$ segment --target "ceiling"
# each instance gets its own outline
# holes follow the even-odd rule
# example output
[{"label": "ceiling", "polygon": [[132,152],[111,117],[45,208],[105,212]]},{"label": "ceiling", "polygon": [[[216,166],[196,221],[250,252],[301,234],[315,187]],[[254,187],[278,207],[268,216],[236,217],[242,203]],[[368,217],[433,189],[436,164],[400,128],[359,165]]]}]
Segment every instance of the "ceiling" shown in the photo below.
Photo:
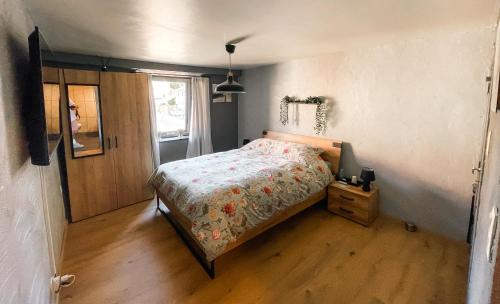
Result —
[{"label": "ceiling", "polygon": [[464,28],[473,25],[492,25],[496,20],[496,0],[256,0],[210,0],[24,0],[36,25],[38,25],[51,48],[57,51],[177,64],[222,67],[228,63],[224,47],[226,41],[244,35],[251,35],[248,39],[238,44],[233,61],[236,66],[241,68],[278,62],[289,59],[330,53],[387,39],[393,39],[412,32],[420,32],[438,28],[443,30]]}]

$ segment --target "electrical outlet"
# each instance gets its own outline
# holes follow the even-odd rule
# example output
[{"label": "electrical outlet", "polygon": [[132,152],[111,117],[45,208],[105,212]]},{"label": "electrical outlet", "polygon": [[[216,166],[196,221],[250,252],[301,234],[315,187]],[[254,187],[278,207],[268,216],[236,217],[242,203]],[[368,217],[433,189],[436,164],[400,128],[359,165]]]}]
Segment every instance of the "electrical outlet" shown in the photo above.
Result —
[{"label": "electrical outlet", "polygon": [[50,285],[51,289],[53,293],[59,293],[62,287],[63,288],[70,286],[75,282],[76,276],[72,274],[69,275],[65,275],[61,276],[56,274],[51,278]]}]

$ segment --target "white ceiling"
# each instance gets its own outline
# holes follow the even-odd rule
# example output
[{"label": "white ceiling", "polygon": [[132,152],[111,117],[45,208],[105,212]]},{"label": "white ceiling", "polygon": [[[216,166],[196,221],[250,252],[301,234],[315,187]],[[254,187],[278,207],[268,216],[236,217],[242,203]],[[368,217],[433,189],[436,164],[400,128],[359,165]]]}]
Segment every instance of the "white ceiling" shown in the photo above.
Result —
[{"label": "white ceiling", "polygon": [[25,0],[34,21],[39,27],[53,50],[86,54],[169,63],[204,66],[225,66],[228,60],[223,46],[225,41],[244,35],[252,36],[238,45],[232,61],[240,68],[282,61],[288,59],[330,53],[365,44],[390,39],[413,32],[425,31],[431,28],[448,29],[459,29],[472,25],[492,25],[496,20],[496,0],[304,0],[210,0]]}]

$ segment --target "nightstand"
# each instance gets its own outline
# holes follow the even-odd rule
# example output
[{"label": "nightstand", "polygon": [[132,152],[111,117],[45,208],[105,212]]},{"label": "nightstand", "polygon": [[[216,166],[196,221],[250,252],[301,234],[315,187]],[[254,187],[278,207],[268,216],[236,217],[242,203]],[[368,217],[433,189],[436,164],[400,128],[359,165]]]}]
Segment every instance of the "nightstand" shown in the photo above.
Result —
[{"label": "nightstand", "polygon": [[364,192],[361,186],[357,187],[349,185],[345,185],[337,182],[333,182],[328,187],[328,210],[334,213],[366,226],[370,225],[378,215],[378,196],[379,192],[378,188],[372,185],[370,192]]}]

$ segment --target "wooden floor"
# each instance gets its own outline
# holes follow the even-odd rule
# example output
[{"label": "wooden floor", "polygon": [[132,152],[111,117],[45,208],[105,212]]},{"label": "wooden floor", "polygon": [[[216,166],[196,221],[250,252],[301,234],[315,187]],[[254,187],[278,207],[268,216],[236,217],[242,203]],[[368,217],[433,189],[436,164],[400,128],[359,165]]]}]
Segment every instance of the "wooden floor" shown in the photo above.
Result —
[{"label": "wooden floor", "polygon": [[369,229],[328,213],[322,205],[315,206],[281,224],[218,260],[216,266],[217,277],[211,281],[170,225],[155,208],[155,202],[145,202],[69,225],[65,251],[64,272],[78,275],[75,284],[62,291],[62,303],[288,303],[420,303],[464,303],[468,264],[468,246],[464,243],[452,242],[424,232],[409,233],[404,230],[400,222],[386,218],[379,218]]}]

